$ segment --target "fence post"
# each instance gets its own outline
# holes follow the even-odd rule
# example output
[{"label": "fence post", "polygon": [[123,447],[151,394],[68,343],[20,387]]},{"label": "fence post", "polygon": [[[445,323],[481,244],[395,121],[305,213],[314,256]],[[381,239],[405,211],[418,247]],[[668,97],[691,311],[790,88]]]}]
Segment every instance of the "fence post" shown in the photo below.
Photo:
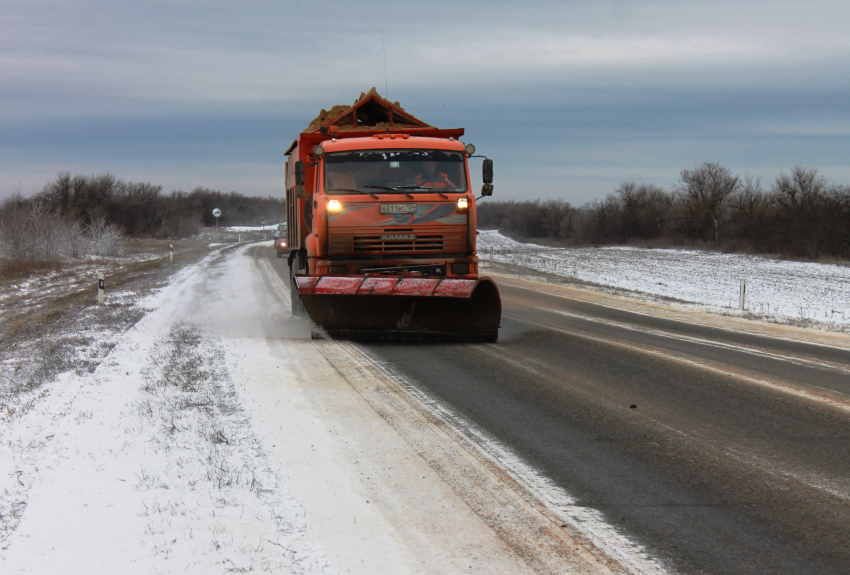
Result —
[{"label": "fence post", "polygon": [[745,308],[746,300],[746,279],[740,279],[739,303],[739,308],[742,312]]},{"label": "fence post", "polygon": [[105,302],[105,277],[103,272],[98,272],[98,304],[101,305]]}]

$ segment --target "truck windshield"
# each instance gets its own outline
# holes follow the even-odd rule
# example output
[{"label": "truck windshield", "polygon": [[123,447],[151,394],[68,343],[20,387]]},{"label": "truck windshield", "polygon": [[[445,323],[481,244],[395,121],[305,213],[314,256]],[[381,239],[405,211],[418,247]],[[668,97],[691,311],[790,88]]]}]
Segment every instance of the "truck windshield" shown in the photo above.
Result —
[{"label": "truck windshield", "polygon": [[361,150],[357,151],[331,153],[325,154],[325,192],[329,194],[361,193],[374,195],[384,193],[467,192],[467,186],[464,153],[439,150]]}]

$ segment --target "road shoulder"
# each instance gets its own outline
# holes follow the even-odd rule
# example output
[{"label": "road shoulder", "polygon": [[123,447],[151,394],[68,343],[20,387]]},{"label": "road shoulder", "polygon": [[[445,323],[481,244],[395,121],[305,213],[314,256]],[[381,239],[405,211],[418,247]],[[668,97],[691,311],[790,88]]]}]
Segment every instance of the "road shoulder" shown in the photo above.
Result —
[{"label": "road shoulder", "polygon": [[[255,428],[273,459],[277,461],[296,499],[303,505],[312,531],[322,543],[335,569],[343,573],[532,573],[521,557],[449,486],[423,457],[385,420],[328,358],[327,342],[313,342],[306,327],[281,333],[278,326],[268,325],[267,339],[239,338],[224,342],[232,350],[230,371],[239,388]],[[275,305],[289,308],[283,281],[259,258],[252,279],[255,291],[276,294]]]}]

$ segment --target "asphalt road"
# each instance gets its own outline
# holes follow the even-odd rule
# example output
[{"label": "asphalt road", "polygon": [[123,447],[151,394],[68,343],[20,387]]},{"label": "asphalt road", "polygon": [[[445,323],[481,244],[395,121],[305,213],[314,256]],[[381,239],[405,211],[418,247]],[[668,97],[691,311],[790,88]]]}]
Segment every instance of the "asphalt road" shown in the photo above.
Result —
[{"label": "asphalt road", "polygon": [[[668,565],[681,573],[743,574],[788,573],[850,573],[850,350],[756,335],[661,318],[533,291],[519,282],[499,280],[504,310],[499,344],[360,344],[368,351],[496,437],[583,504],[598,511]],[[285,259],[272,263],[285,278]]]}]

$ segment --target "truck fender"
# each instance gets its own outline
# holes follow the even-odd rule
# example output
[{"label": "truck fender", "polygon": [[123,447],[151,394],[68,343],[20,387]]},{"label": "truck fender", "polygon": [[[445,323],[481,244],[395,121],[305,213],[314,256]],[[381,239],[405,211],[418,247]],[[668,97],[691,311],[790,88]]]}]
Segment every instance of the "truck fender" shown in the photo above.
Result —
[{"label": "truck fender", "polygon": [[319,241],[317,235],[314,233],[310,233],[306,239],[306,244],[308,261],[309,273],[313,274],[316,273],[316,260],[320,254],[319,249]]}]

